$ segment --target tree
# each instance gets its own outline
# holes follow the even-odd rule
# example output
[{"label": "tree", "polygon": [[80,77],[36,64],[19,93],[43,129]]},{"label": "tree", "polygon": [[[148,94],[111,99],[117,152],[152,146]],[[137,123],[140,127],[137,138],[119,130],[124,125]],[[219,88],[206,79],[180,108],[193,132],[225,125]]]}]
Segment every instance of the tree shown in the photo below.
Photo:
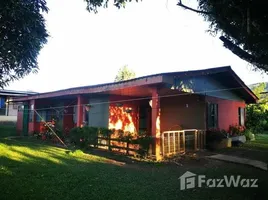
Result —
[{"label": "tree", "polygon": [[118,72],[118,73],[115,78],[115,82],[127,80],[132,79],[136,77],[135,72],[133,70],[129,69],[127,65],[126,65],[122,67],[121,67]]},{"label": "tree", "polygon": [[258,96],[259,100],[260,101],[256,104],[248,105],[246,108],[246,127],[252,130],[254,134],[255,133],[262,133],[266,128],[268,131],[268,95],[266,94],[262,94],[265,89],[266,85],[266,83],[261,83],[253,86],[252,91]]},{"label": "tree", "polygon": [[37,72],[38,68],[37,57],[40,50],[47,41],[48,35],[45,25],[45,21],[42,15],[43,12],[48,12],[45,0],[2,0],[0,3],[0,36],[1,40],[0,45],[0,87],[2,88],[8,85],[10,81],[22,78],[32,72]]},{"label": "tree", "polygon": [[189,7],[179,0],[178,5],[184,8],[200,14],[210,23],[210,32],[215,34],[219,33],[221,34],[220,38],[223,42],[224,46],[242,59],[250,63],[258,69],[268,72],[268,25],[267,27],[268,19],[268,10],[262,7],[266,5],[263,1],[245,0],[197,0],[198,4],[198,9],[194,9]]}]

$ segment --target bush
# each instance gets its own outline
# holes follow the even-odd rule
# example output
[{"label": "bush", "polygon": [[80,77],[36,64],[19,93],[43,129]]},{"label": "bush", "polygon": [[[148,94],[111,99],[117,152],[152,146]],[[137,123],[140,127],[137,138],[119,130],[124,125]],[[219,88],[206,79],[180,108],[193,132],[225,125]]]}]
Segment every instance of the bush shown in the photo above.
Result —
[{"label": "bush", "polygon": [[247,140],[250,140],[254,139],[254,135],[250,129],[247,129],[244,134]]},{"label": "bush", "polygon": [[244,126],[240,126],[236,124],[237,125],[230,125],[229,127],[229,131],[228,129],[229,136],[238,136],[243,135],[245,131],[245,127]]},{"label": "bush", "polygon": [[90,145],[96,146],[98,141],[98,137],[99,129],[95,127],[88,127],[87,126],[80,128],[81,127],[76,127],[72,129],[71,128],[70,135],[71,142],[77,145],[82,148],[84,148]]},{"label": "bush", "polygon": [[216,129],[208,129],[206,132],[206,140],[207,148],[212,150],[214,149],[214,145],[215,143],[219,143],[224,139],[228,137],[228,133],[224,130]]},{"label": "bush", "polygon": [[145,132],[140,132],[137,137],[138,138],[136,138],[132,140],[132,144],[137,144],[139,145],[139,149],[137,153],[142,157],[146,157],[148,154],[150,147],[153,143],[153,138],[150,136]]},{"label": "bush", "polygon": [[263,104],[253,104],[255,105],[251,105],[247,106],[246,111],[247,114],[246,119],[246,127],[251,130],[256,134],[261,133],[263,133],[264,130],[267,130],[268,126],[268,114],[267,105]]}]

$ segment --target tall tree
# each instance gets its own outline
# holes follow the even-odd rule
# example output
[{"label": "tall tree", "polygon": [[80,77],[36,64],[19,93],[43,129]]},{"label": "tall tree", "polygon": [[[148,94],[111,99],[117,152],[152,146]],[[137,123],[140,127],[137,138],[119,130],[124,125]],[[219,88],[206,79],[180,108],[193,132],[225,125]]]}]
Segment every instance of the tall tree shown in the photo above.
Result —
[{"label": "tall tree", "polygon": [[37,57],[40,50],[47,41],[48,34],[45,25],[45,21],[42,15],[42,12],[48,12],[45,0],[2,0],[0,3],[0,39],[1,37],[0,46],[0,87],[2,88],[8,85],[10,81],[22,78],[29,73],[38,71]]},{"label": "tall tree", "polygon": [[268,25],[267,27],[268,19],[268,10],[263,8],[267,6],[265,1],[249,0],[197,0],[198,4],[198,8],[196,9],[189,7],[179,0],[178,5],[184,8],[198,13],[202,15],[206,21],[210,22],[210,30],[213,34],[218,33],[222,34],[219,38],[223,43],[224,46],[242,59],[248,62],[257,68],[262,70],[268,73]]},{"label": "tall tree", "polygon": [[118,72],[118,73],[115,78],[115,82],[127,80],[135,78],[136,76],[135,72],[133,70],[129,69],[127,65],[126,65],[122,67],[121,67]]}]

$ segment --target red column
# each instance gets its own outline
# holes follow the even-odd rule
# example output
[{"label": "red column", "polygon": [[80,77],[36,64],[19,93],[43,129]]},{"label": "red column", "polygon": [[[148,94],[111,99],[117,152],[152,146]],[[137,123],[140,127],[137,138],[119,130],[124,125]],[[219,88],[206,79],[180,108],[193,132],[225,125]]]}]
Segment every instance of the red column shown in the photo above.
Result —
[{"label": "red column", "polygon": [[77,127],[81,127],[83,123],[84,119],[84,106],[86,103],[85,97],[84,99],[82,95],[78,95],[77,98],[77,123],[76,125]]},{"label": "red column", "polygon": [[77,117],[77,127],[80,127],[82,125],[83,121],[83,110],[82,101],[82,97],[83,96],[79,95],[77,97],[77,113],[76,111]]},{"label": "red column", "polygon": [[152,137],[153,137],[155,142],[154,143],[152,151],[154,155],[155,155],[157,160],[160,160],[161,158],[160,151],[161,153],[161,142],[160,121],[160,100],[157,88],[154,88],[152,91],[152,129],[151,127],[152,133]]}]

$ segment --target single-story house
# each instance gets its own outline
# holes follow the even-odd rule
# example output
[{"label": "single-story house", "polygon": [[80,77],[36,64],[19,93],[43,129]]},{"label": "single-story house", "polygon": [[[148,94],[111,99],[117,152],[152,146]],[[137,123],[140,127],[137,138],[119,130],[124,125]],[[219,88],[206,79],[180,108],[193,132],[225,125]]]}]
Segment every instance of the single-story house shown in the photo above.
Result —
[{"label": "single-story house", "polygon": [[5,90],[4,90],[0,90],[0,122],[16,122],[17,118],[18,106],[21,104],[18,102],[13,102],[12,100],[15,98],[20,97],[24,97],[30,95],[37,94],[37,93],[26,91]]},{"label": "single-story house", "polygon": [[204,130],[211,128],[228,129],[230,125],[237,124],[244,125],[245,117],[245,108],[246,104],[256,103],[258,99],[255,95],[229,66],[199,70],[156,74],[119,82],[72,88],[18,98],[14,101],[23,102],[24,106],[19,110],[17,128],[20,133],[28,135],[35,131],[40,131],[40,124],[42,120],[48,121],[55,117],[62,128],[67,131],[74,127],[86,124],[89,126],[113,128],[131,132],[136,131],[145,131],[155,138],[156,144],[153,148],[153,153],[157,156],[161,153],[160,142],[161,133],[165,131],[175,130],[181,127],[184,129],[199,129]]}]

